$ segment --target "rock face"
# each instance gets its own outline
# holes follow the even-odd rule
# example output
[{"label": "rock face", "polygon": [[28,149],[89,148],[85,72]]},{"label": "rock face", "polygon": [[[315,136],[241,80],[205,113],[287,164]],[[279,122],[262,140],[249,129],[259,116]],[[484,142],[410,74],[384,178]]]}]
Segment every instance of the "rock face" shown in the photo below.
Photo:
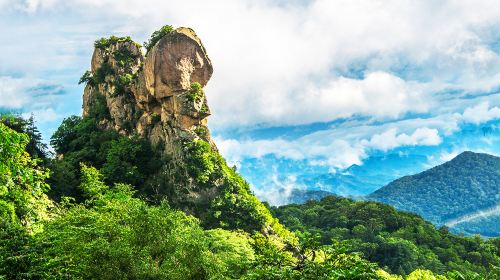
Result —
[{"label": "rock face", "polygon": [[[91,70],[94,81],[86,85],[83,100],[83,115],[87,116],[97,107],[105,105],[110,113],[102,121],[103,128],[114,129],[125,135],[131,135],[136,134],[147,138],[155,145],[162,144],[166,154],[176,156],[179,152],[178,142],[184,139],[192,140],[198,138],[206,140],[215,148],[207,127],[207,118],[210,113],[202,87],[206,85],[212,74],[213,70],[211,62],[202,43],[193,30],[188,28],[179,28],[160,39],[144,57],[141,47],[128,38],[116,38],[103,47],[96,46],[92,57]],[[99,99],[106,104],[98,105]]]},{"label": "rock face", "polygon": [[189,89],[192,82],[197,82],[204,86],[206,85],[211,76],[213,71],[211,63],[201,42],[196,35],[193,30],[186,28],[179,28],[174,35],[159,41],[149,52],[144,63],[144,75],[146,88],[149,94],[158,99],[174,96]]}]

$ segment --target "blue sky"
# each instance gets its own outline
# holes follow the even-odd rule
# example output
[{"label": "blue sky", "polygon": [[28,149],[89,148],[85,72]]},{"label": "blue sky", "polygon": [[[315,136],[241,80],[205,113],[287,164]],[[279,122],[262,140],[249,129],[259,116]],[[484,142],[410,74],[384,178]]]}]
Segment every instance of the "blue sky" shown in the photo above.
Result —
[{"label": "blue sky", "polygon": [[294,188],[321,188],[348,195],[360,195],[398,176],[414,173],[443,162],[464,150],[500,154],[499,134],[500,106],[500,6],[496,0],[457,1],[361,0],[325,0],[307,1],[237,0],[192,1],[30,0],[24,1],[0,0],[0,110],[34,114],[47,140],[65,116],[81,113],[82,87],[76,84],[82,73],[89,68],[94,40],[103,36],[115,35],[130,36],[138,42],[144,42],[153,31],[166,24],[193,27],[203,41],[214,64],[214,75],[205,89],[212,113],[209,123],[221,152],[252,183],[257,194],[279,204],[284,194],[278,190]]}]

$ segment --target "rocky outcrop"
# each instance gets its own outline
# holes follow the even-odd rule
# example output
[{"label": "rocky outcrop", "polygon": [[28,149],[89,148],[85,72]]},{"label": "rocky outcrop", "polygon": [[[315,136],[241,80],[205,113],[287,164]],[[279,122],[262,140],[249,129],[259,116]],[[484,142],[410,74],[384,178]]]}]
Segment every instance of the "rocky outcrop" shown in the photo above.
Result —
[{"label": "rocky outcrop", "polygon": [[193,30],[188,28],[179,28],[165,35],[144,55],[142,48],[128,37],[123,38],[113,37],[97,41],[92,58],[91,69],[83,97],[83,117],[91,116],[97,119],[101,128],[115,130],[124,135],[136,135],[147,139],[164,160],[163,167],[155,178],[149,178],[148,187],[155,189],[151,191],[168,197],[171,203],[181,205],[207,203],[217,194],[216,186],[199,190],[194,179],[189,176],[186,165],[188,155],[186,154],[187,144],[197,140],[208,142],[213,150],[218,150],[211,138],[207,125],[207,119],[210,113],[203,89],[211,77],[213,70],[211,62],[202,43]]},{"label": "rocky outcrop", "polygon": [[[202,43],[193,30],[188,28],[178,28],[159,40],[144,57],[140,46],[128,38],[120,38],[112,37],[101,44],[97,44],[92,57],[91,70],[92,80],[86,86],[83,99],[83,115],[88,116],[99,106],[104,105],[109,110],[101,121],[102,126],[109,129],[114,129],[125,135],[136,134],[148,138],[154,145],[163,144],[166,154],[175,155],[178,151],[176,142],[183,139],[193,139],[200,138],[208,141],[215,149],[215,145],[211,140],[207,126],[207,118],[210,114],[205,95],[202,88],[209,80],[213,71],[211,62]],[[98,105],[99,99],[106,103]]]}]

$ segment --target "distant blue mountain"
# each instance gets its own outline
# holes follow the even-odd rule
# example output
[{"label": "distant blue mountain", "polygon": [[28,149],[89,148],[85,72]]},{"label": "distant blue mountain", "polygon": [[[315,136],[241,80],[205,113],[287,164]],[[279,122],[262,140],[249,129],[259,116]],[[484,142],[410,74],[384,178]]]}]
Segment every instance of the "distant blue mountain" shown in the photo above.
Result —
[{"label": "distant blue mountain", "polygon": [[402,176],[415,173],[422,170],[427,160],[426,156],[416,155],[409,155],[389,154],[382,156],[373,156],[364,161],[363,165],[353,165],[342,172],[321,174],[317,176],[300,176],[298,182],[311,188],[323,189],[341,196],[361,196],[369,194],[390,182]]},{"label": "distant blue mountain", "polygon": [[[422,155],[407,155],[395,153],[378,156],[373,156],[366,159],[362,165],[353,165],[345,170],[332,173],[328,167],[313,165],[306,161],[298,161],[280,158],[270,155],[258,159],[252,158],[245,159],[241,164],[240,172],[251,184],[255,188],[259,190],[280,189],[292,188],[306,190],[311,190],[315,191],[320,190],[339,195],[353,197],[366,195],[372,192],[394,180],[405,175],[414,174],[425,169],[427,161],[427,157]],[[265,196],[260,198],[266,200]]]}]

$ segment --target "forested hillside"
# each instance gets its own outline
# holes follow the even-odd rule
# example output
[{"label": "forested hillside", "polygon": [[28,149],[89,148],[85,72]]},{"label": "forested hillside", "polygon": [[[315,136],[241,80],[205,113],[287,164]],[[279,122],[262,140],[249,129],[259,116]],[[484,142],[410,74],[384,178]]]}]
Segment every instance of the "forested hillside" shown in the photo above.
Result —
[{"label": "forested hillside", "polygon": [[[418,213],[426,219],[438,225],[445,225],[448,221],[489,209],[498,205],[500,197],[500,158],[491,155],[468,152],[464,152],[450,161],[421,173],[411,176],[405,176],[370,194],[367,198],[392,205],[398,209]],[[488,236],[492,234],[491,229],[483,229],[476,225],[474,230],[463,228],[467,233],[484,233]],[[499,236],[498,228],[494,234]]]},{"label": "forested hillside", "polygon": [[467,279],[485,279],[495,267],[498,274],[500,243],[500,238],[484,240],[477,236],[463,237],[451,234],[446,227],[437,229],[431,224],[415,214],[397,211],[393,207],[379,203],[355,201],[350,199],[331,196],[318,201],[310,201],[301,205],[289,205],[271,208],[272,212],[289,229],[301,232],[307,231],[314,235],[318,235],[321,244],[331,244],[345,247],[348,252],[359,252],[370,261],[375,262],[388,271],[400,274],[406,274],[418,268],[424,268],[439,273],[457,270]]}]

